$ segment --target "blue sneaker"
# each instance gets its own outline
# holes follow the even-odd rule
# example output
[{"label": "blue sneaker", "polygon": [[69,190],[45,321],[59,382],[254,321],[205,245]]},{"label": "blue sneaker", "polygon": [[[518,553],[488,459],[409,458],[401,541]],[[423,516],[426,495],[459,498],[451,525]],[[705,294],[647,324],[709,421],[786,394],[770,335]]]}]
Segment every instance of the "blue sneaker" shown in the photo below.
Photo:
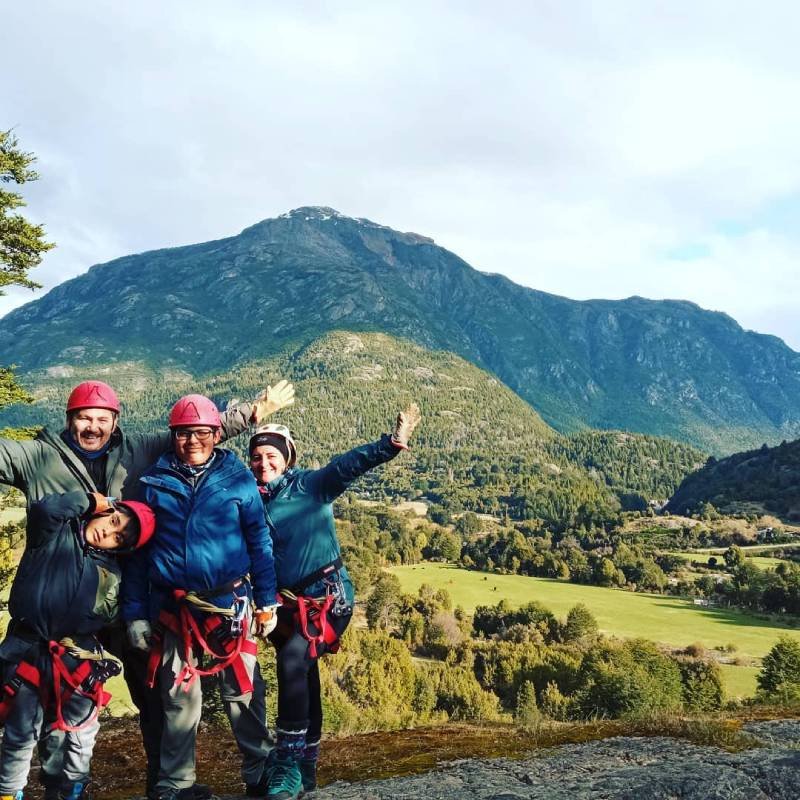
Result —
[{"label": "blue sneaker", "polygon": [[303,788],[302,778],[297,761],[289,754],[278,754],[274,760],[267,793],[267,800],[296,800]]},{"label": "blue sneaker", "polygon": [[63,784],[60,791],[59,797],[63,800],[89,800],[90,796],[89,791],[89,782],[73,782]]}]

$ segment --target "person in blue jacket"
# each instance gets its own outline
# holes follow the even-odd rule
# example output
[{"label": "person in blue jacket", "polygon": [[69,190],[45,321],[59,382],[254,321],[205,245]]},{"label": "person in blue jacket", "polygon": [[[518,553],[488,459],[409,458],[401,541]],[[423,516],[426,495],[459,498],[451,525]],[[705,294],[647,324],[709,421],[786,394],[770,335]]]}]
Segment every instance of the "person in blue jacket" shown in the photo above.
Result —
[{"label": "person in blue jacket", "polygon": [[251,794],[263,785],[270,745],[266,724],[265,692],[257,669],[255,636],[266,637],[276,623],[276,586],[271,541],[256,483],[247,468],[232,452],[215,447],[220,442],[220,418],[214,402],[200,395],[187,395],[174,406],[168,419],[174,445],[140,479],[142,499],[155,510],[156,532],[150,545],[125,571],[123,585],[123,613],[132,645],[150,651],[149,682],[158,686],[164,705],[164,728],[161,741],[160,770],[156,791],[160,800],[192,800],[196,773],[195,739],[201,715],[201,676],[217,674],[222,697],[242,758],[242,776]]},{"label": "person in blue jacket", "polygon": [[294,800],[302,790],[311,791],[316,787],[316,770],[322,726],[322,711],[317,657],[338,650],[338,641],[350,621],[354,600],[353,586],[341,558],[333,514],[333,501],[367,471],[394,458],[402,449],[408,449],[409,438],[420,420],[419,408],[414,404],[399,414],[392,434],[333,458],[327,466],[317,470],[296,470],[297,450],[289,429],[279,424],[260,427],[250,441],[250,466],[260,488],[266,516],[271,528],[278,589],[282,604],[278,608],[278,626],[270,636],[277,655],[278,699],[277,744],[269,779],[268,800]]},{"label": "person in blue jacket", "polygon": [[103,689],[104,679],[121,671],[121,663],[102,648],[95,634],[117,617],[120,576],[117,555],[144,545],[155,530],[152,511],[140,502],[117,503],[101,494],[76,491],[47,495],[29,507],[26,530],[26,545],[10,591],[8,632],[0,647],[0,665],[3,687],[0,718],[5,727],[0,755],[0,799],[21,800],[27,780],[32,754],[43,727],[63,732],[67,743],[58,786],[58,797],[76,800],[85,794],[94,742],[99,726],[97,714],[110,697]]}]

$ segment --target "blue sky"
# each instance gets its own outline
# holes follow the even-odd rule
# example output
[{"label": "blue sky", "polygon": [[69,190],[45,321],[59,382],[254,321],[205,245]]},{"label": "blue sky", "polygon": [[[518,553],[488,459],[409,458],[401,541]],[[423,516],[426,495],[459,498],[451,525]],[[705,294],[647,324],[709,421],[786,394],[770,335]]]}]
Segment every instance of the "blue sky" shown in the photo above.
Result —
[{"label": "blue sky", "polygon": [[[800,105],[799,6],[786,2],[505,2],[297,2],[174,0],[170,3],[37,0],[5,7],[0,49],[13,69],[0,90],[0,126],[13,127],[26,148],[37,152],[42,180],[25,188],[31,217],[44,222],[57,245],[36,273],[47,288],[98,263],[126,253],[218,238],[301,205],[331,205],[343,213],[431,236],[479,269],[505,274],[521,284],[577,298],[642,296],[687,299],[730,314],[746,327],[780,336],[800,350],[800,224]],[[12,289],[0,302],[0,314],[34,296]]]}]

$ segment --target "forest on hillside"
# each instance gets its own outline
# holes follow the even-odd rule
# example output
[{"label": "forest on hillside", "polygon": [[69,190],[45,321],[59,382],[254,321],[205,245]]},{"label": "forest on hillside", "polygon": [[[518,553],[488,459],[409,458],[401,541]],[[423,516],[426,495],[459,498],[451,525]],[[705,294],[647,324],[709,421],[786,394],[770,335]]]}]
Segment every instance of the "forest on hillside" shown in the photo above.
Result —
[{"label": "forest on hillside", "polygon": [[[614,523],[621,510],[644,509],[651,503],[663,504],[685,476],[705,462],[705,456],[693,447],[661,438],[628,433],[585,431],[564,437],[547,426],[530,406],[491,375],[449,353],[437,353],[383,334],[339,334],[328,335],[305,347],[270,360],[242,365],[226,373],[198,382],[183,373],[150,371],[139,365],[122,364],[106,368],[100,376],[113,381],[123,400],[122,426],[130,432],[162,428],[171,405],[180,394],[196,390],[213,398],[222,407],[235,399],[253,399],[266,384],[284,377],[295,382],[298,402],[280,415],[280,421],[291,426],[299,445],[301,466],[318,466],[336,453],[388,431],[395,414],[411,400],[418,402],[424,415],[411,454],[364,478],[360,491],[376,500],[388,497],[423,498],[453,514],[469,510],[519,520],[542,520],[553,530]],[[6,409],[0,419],[9,426],[62,425],[64,397],[83,373],[32,376],[29,386],[37,402]],[[227,444],[242,456],[246,450],[245,436]]]}]

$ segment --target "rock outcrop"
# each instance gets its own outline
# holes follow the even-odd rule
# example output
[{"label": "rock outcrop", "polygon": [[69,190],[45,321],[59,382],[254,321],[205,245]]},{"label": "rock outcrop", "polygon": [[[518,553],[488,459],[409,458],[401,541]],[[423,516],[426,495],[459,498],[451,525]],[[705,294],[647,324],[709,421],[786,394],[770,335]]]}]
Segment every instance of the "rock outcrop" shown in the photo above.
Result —
[{"label": "rock outcrop", "polygon": [[748,724],[745,729],[756,737],[763,746],[736,753],[729,753],[714,747],[694,745],[671,738],[618,738],[562,747],[538,753],[522,760],[497,759],[485,760],[472,759],[454,762],[426,774],[353,784],[337,782],[314,794],[314,800],[419,800],[467,800],[471,798],[486,800],[704,800],[795,800],[800,797],[800,721],[774,721]]}]

